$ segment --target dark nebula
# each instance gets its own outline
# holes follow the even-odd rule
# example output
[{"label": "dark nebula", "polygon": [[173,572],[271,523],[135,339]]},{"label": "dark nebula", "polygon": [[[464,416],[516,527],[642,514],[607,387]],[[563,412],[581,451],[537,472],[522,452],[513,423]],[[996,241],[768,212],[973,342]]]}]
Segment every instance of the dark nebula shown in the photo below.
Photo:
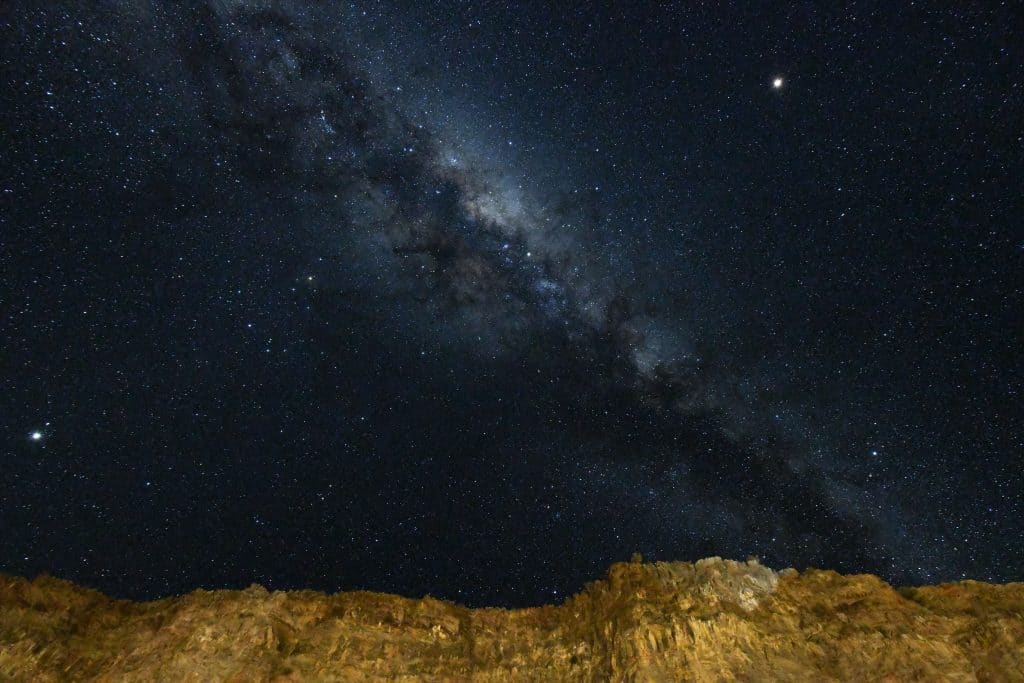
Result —
[{"label": "dark nebula", "polygon": [[893,582],[1021,579],[1022,507],[1022,139],[1024,27],[1007,6],[787,5],[775,9],[659,3],[519,7],[497,3],[340,3],[250,1],[69,3],[14,0],[0,9],[4,95],[0,121],[1,423],[7,452],[0,492],[0,570],[21,575],[48,572],[127,597],[156,597],[204,586],[381,590],[482,604],[519,605],[558,600],[636,550],[653,560],[758,555],[768,564],[876,573]]}]

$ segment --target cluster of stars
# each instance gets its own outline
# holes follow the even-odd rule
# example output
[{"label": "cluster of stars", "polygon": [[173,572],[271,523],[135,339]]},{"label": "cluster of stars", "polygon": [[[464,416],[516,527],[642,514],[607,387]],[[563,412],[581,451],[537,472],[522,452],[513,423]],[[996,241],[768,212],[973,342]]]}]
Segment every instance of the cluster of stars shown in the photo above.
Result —
[{"label": "cluster of stars", "polygon": [[[889,580],[1018,577],[1021,509],[1019,383],[1007,368],[1016,358],[1019,143],[1013,112],[1024,110],[1007,7],[928,2],[928,23],[881,2],[769,11],[755,5],[604,3],[581,12],[557,3],[466,6],[355,3],[274,3],[256,16],[238,3],[177,3],[156,16],[119,1],[92,15],[71,2],[14,3],[4,66],[12,91],[3,103],[4,231],[4,419],[13,447],[0,493],[0,519],[16,519],[1,555],[12,573],[52,572],[121,594],[148,597],[267,576],[285,586],[366,587],[500,604],[533,603],[574,592],[608,563],[640,550],[661,560],[760,553],[768,563],[883,572]],[[181,46],[199,25],[205,36],[185,55]],[[184,568],[165,553],[172,544],[191,560]]]}]

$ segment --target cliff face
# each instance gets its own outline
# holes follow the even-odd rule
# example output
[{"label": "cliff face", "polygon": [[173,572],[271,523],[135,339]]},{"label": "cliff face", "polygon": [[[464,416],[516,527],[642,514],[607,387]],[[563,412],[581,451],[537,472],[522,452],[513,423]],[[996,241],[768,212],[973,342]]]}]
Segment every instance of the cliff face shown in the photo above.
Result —
[{"label": "cliff face", "polygon": [[969,581],[930,587],[895,590],[875,576],[843,576],[830,571],[775,572],[758,564],[709,559],[695,563],[615,564],[607,575],[561,605],[516,610],[470,609],[429,598],[416,599],[362,592],[327,595],[311,592],[269,592],[255,585],[244,591],[197,591],[186,596],[145,603],[119,601],[47,576],[34,581],[0,576],[0,678],[30,681],[96,680],[115,681],[419,680],[452,681],[578,680],[663,681],[698,680],[1024,680],[1024,584],[993,585]]}]

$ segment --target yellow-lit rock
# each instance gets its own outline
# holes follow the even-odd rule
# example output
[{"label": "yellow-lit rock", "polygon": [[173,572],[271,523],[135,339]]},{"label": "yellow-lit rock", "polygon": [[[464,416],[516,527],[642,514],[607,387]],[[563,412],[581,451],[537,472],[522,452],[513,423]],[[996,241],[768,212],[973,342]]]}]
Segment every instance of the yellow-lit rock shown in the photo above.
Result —
[{"label": "yellow-lit rock", "polygon": [[513,610],[471,609],[430,598],[414,599],[371,593],[268,592],[257,585],[242,591],[197,591],[186,596],[145,603],[123,602],[54,578],[25,579],[0,576],[0,679],[22,681],[102,680],[107,681],[467,681],[713,681],[722,680],[981,681],[1024,680],[1024,584],[994,585],[970,581],[937,586],[896,590],[873,575],[843,576],[830,571],[775,572],[758,564],[712,558],[695,563],[613,564],[605,580],[594,582],[562,605]]}]

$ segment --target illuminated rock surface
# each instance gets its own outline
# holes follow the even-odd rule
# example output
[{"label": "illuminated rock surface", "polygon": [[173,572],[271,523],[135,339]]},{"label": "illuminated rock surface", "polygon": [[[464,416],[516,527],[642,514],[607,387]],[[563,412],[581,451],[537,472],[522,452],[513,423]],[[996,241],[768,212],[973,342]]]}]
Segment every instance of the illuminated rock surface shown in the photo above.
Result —
[{"label": "illuminated rock surface", "polygon": [[88,680],[131,681],[448,680],[452,681],[567,680],[677,681],[682,680],[1024,680],[1024,584],[994,585],[970,581],[922,588],[896,589],[871,575],[843,576],[830,571],[776,572],[760,565],[712,558],[695,563],[615,564],[607,575],[561,605],[515,610],[466,608],[430,598],[416,599],[373,593],[268,592],[257,585],[243,591],[203,591],[148,603],[123,602],[54,578],[0,577],[0,679],[35,681]]}]

